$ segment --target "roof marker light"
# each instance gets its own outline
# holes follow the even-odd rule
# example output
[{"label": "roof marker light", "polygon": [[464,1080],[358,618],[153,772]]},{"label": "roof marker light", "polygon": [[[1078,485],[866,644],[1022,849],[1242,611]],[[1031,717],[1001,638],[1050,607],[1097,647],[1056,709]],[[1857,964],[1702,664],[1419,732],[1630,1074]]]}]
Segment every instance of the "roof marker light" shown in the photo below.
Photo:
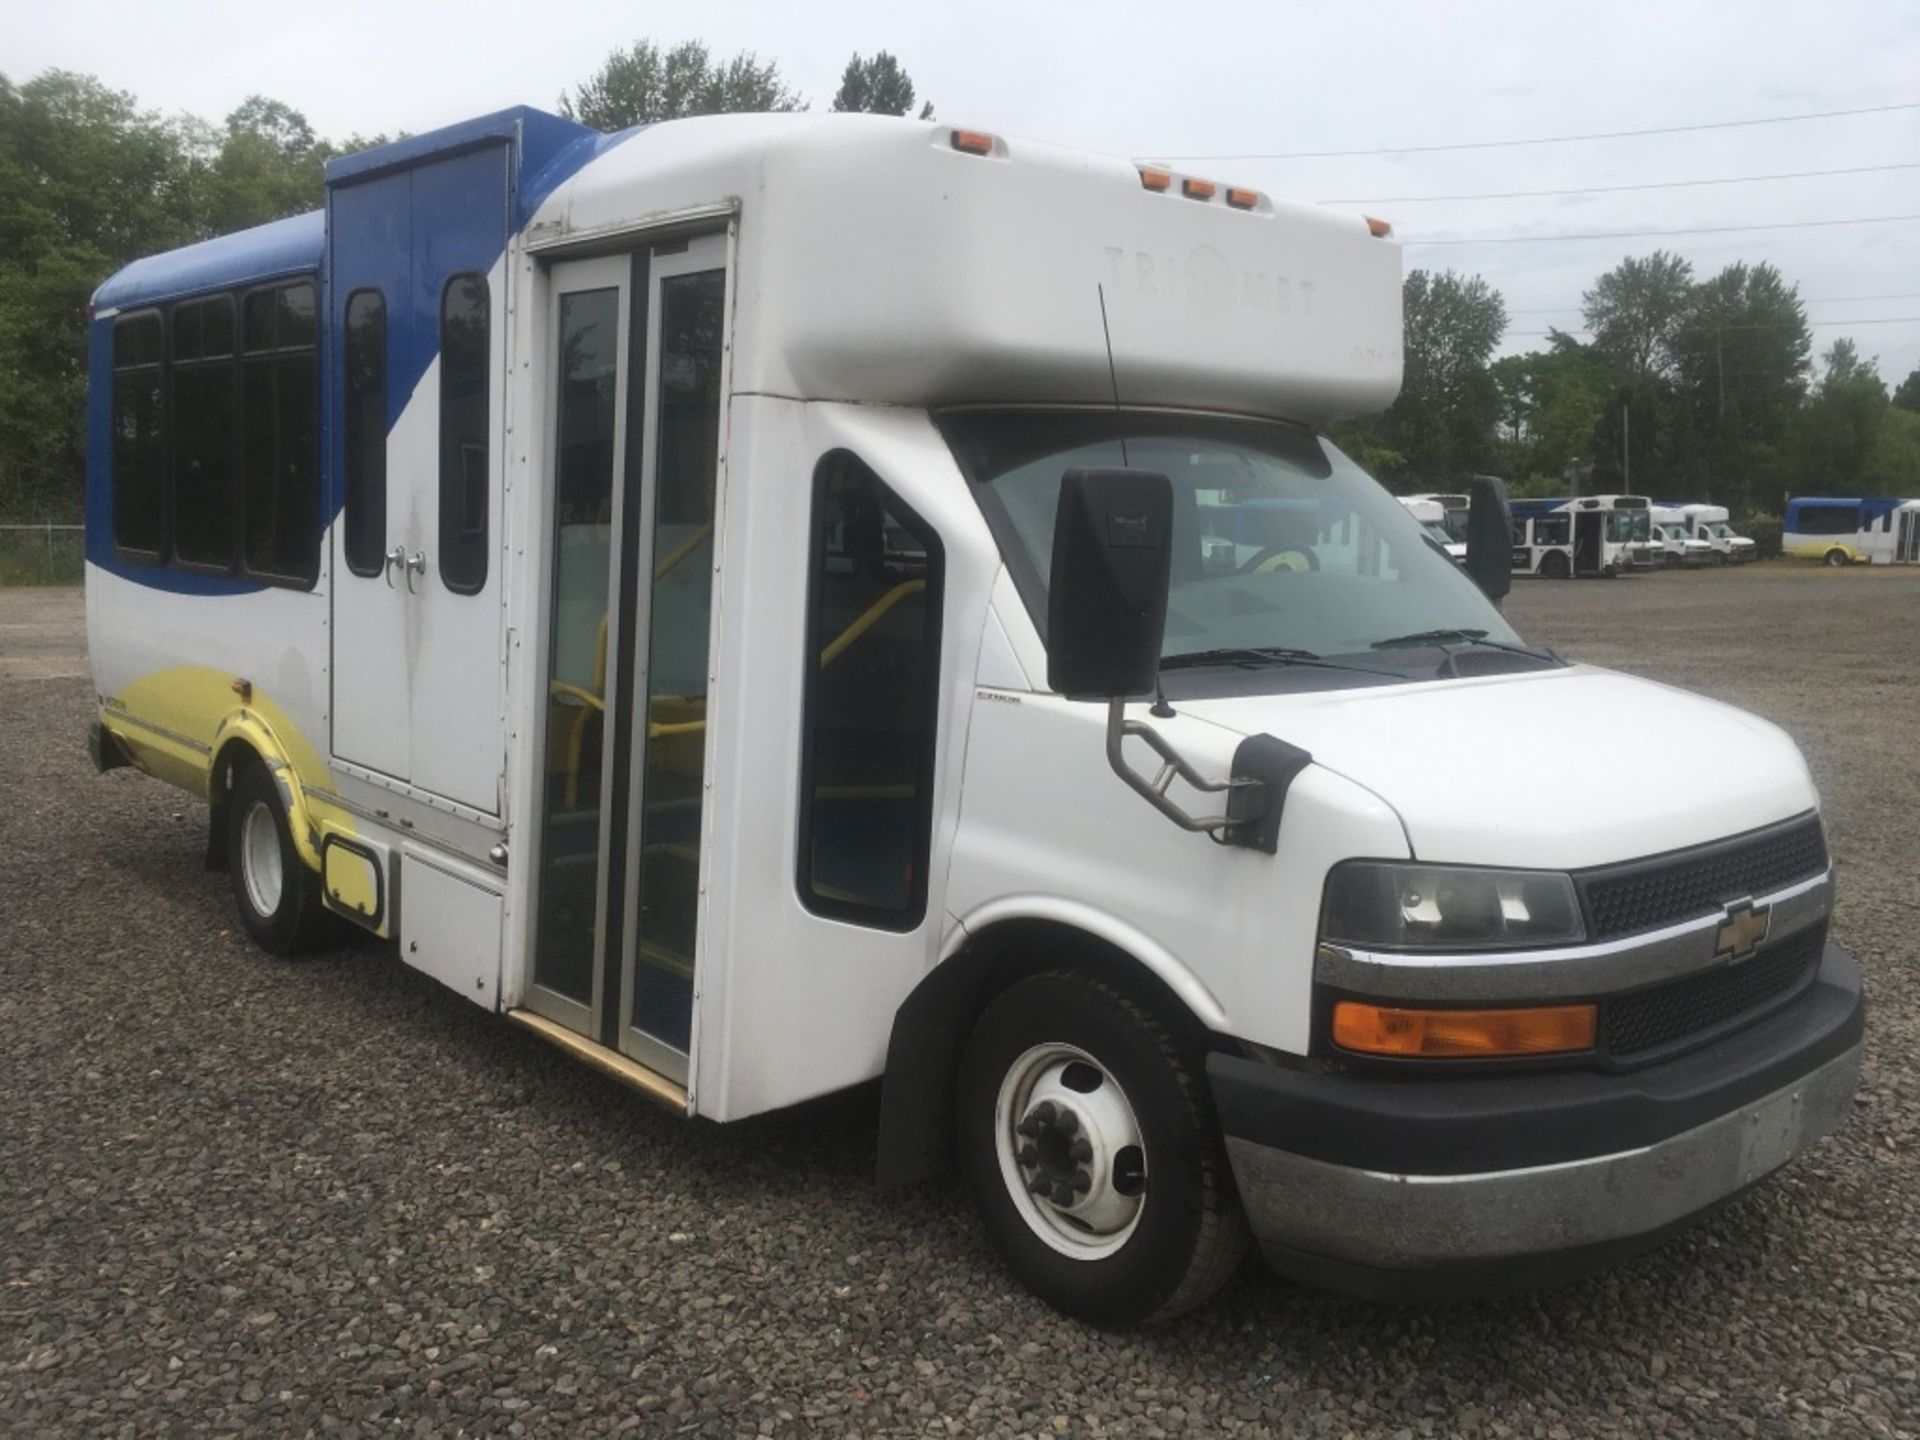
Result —
[{"label": "roof marker light", "polygon": [[1143,166],[1138,168],[1142,185],[1147,191],[1164,192],[1170,188],[1173,176],[1169,170]]},{"label": "roof marker light", "polygon": [[951,139],[952,146],[956,151],[977,155],[990,155],[995,148],[995,139],[990,133],[957,129],[952,132]]},{"label": "roof marker light", "polygon": [[1204,201],[1212,200],[1218,188],[1214,182],[1193,178],[1187,178],[1182,181],[1182,193],[1188,198]]},{"label": "roof marker light", "polygon": [[1366,217],[1366,221],[1370,234],[1377,238],[1389,238],[1392,234],[1392,227],[1389,222],[1373,217]]},{"label": "roof marker light", "polygon": [[1247,211],[1256,208],[1261,198],[1258,191],[1241,187],[1228,187],[1225,193],[1227,205]]}]

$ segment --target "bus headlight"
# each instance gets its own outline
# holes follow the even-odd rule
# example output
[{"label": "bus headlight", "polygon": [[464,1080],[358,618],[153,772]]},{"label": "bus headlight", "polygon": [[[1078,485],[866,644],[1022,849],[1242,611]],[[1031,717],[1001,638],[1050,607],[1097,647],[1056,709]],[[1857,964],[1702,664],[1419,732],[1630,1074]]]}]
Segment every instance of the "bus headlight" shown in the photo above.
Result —
[{"label": "bus headlight", "polygon": [[1357,861],[1335,866],[1326,887],[1321,934],[1326,941],[1366,948],[1463,950],[1554,946],[1584,940],[1584,921],[1571,877],[1557,872],[1442,867],[1403,862]]}]

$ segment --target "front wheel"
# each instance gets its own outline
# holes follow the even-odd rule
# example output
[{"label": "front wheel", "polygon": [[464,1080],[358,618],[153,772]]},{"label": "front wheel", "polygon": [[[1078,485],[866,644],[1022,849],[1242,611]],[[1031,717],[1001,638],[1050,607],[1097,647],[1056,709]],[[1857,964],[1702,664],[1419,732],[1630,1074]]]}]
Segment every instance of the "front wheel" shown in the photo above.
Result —
[{"label": "front wheel", "polygon": [[293,843],[285,805],[272,778],[262,763],[247,764],[236,777],[227,801],[229,869],[233,892],[243,925],[262,948],[275,955],[292,955],[308,947],[317,935],[323,918],[317,877],[300,858]]},{"label": "front wheel", "polygon": [[1247,1245],[1247,1233],[1197,1057],[1146,1008],[1105,983],[1064,971],[1022,979],[993,1000],[976,1023],[962,1062],[956,1096],[960,1159],[986,1228],[1009,1267],[1028,1288],[1061,1311],[1099,1326],[1129,1326],[1169,1318],[1202,1303],[1229,1279]]},{"label": "front wheel", "polygon": [[1538,567],[1538,573],[1544,578],[1559,580],[1570,578],[1571,567],[1565,553],[1552,550],[1542,557]]},{"label": "front wheel", "polygon": [[1851,557],[1847,551],[1836,547],[1825,553],[1824,562],[1829,568],[1843,568],[1851,563]]}]

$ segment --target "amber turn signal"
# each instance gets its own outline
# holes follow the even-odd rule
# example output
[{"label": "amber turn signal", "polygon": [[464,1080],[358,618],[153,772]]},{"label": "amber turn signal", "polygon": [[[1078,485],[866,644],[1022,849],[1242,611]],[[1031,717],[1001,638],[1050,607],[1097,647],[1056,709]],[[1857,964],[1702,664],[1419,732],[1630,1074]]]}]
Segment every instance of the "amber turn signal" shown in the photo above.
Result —
[{"label": "amber turn signal", "polygon": [[994,137],[987,133],[968,130],[953,130],[951,140],[954,150],[976,155],[990,155],[994,148]]},{"label": "amber turn signal", "polygon": [[1249,210],[1256,208],[1260,198],[1257,191],[1240,187],[1228,187],[1225,198],[1229,206],[1240,209]]},{"label": "amber turn signal", "polygon": [[1597,1008],[1592,1004],[1512,1009],[1436,1010],[1396,1008],[1353,1001],[1339,1001],[1333,1011],[1332,1036],[1337,1046],[1353,1052],[1407,1058],[1493,1057],[1543,1055],[1592,1049],[1597,1027]]},{"label": "amber turn signal", "polygon": [[1143,187],[1150,191],[1163,192],[1170,188],[1172,180],[1171,172],[1163,169],[1142,166],[1138,169]]},{"label": "amber turn signal", "polygon": [[1189,178],[1182,181],[1182,191],[1185,197],[1204,201],[1211,200],[1216,193],[1217,187],[1214,182],[1200,179]]},{"label": "amber turn signal", "polygon": [[1392,233],[1392,227],[1390,223],[1384,220],[1373,217],[1366,217],[1366,221],[1370,234],[1376,238],[1389,238]]}]

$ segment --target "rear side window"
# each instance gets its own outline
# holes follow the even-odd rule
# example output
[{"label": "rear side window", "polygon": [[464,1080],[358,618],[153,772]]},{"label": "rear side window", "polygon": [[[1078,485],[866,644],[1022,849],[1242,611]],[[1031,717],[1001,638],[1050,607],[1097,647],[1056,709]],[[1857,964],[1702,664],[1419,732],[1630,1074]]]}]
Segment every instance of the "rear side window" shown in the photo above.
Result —
[{"label": "rear side window", "polygon": [[490,299],[486,278],[476,274],[453,275],[443,292],[441,318],[440,405],[439,570],[447,589],[464,594],[476,593],[484,586],[488,571]]},{"label": "rear side window", "polygon": [[171,425],[173,558],[180,564],[230,572],[236,561],[239,513],[236,485],[236,383],[234,359],[234,305],[230,296],[222,295],[175,307],[172,318]]},{"label": "rear side window", "polygon": [[315,337],[315,288],[309,281],[250,291],[243,299],[241,376],[243,509],[243,559],[249,575],[297,585],[310,585],[317,576],[319,525],[318,462],[318,394]]},{"label": "rear side window", "polygon": [[111,412],[111,464],[114,542],[117,549],[133,558],[159,562],[164,552],[164,483],[166,456],[164,436],[163,339],[161,316],[150,310],[120,317],[114,324]]},{"label": "rear side window", "polygon": [[816,912],[886,929],[909,930],[917,927],[925,911],[938,696],[943,555],[937,535],[855,455],[835,450],[816,469],[810,545],[798,886],[803,903]]},{"label": "rear side window", "polygon": [[344,350],[344,469],[343,544],[346,563],[356,575],[371,576],[382,573],[386,547],[387,323],[384,297],[378,290],[356,291],[346,300]]},{"label": "rear side window", "polygon": [[1859,506],[1809,505],[1801,508],[1798,524],[1798,533],[1816,535],[1848,535],[1856,533],[1861,529],[1861,510]]}]

